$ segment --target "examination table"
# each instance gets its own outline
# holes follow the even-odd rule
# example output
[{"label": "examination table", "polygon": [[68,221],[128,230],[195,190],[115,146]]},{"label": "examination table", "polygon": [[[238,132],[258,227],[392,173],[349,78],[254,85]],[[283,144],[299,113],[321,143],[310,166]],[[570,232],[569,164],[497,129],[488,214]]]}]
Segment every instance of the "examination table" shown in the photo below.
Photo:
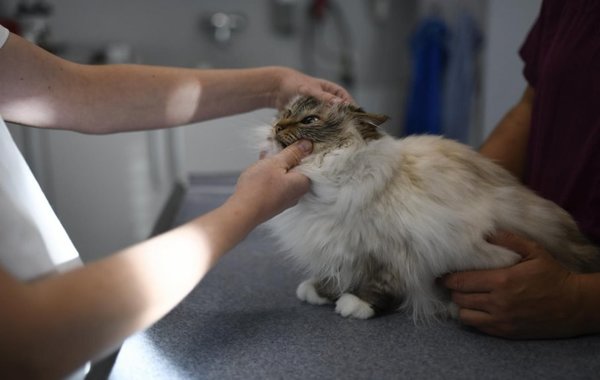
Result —
[{"label": "examination table", "polygon": [[[272,240],[259,228],[231,252],[227,254],[183,302],[163,319],[147,330],[129,338],[114,357],[108,372],[111,379],[417,379],[600,379],[600,335],[561,340],[513,341],[487,336],[449,321],[416,327],[408,316],[398,313],[368,320],[345,319],[335,313],[332,306],[314,306],[298,301],[294,291],[303,277],[276,248]],[[237,175],[193,176],[185,190],[179,189],[182,201],[170,200],[171,216],[161,222],[163,229],[178,225],[221,204],[233,190]]]}]

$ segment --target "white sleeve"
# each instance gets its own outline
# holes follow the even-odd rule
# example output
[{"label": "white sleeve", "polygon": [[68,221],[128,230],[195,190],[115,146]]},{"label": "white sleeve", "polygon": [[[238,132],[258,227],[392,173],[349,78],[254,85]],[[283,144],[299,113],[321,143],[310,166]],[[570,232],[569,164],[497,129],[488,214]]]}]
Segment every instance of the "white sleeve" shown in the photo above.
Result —
[{"label": "white sleeve", "polygon": [[4,26],[0,25],[0,48],[2,47],[8,38],[9,34],[9,31]]}]

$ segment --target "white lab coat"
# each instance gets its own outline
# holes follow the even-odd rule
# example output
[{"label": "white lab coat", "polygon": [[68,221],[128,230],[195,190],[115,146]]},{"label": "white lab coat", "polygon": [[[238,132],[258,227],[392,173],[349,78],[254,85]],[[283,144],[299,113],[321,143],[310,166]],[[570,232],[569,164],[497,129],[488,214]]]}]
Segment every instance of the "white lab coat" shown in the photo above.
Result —
[{"label": "white lab coat", "polygon": [[[22,155],[11,136],[0,114],[0,265],[15,277],[23,281],[29,281],[55,273],[65,271],[82,264],[77,251],[50,205]],[[0,49],[4,45],[9,35],[8,30],[0,25]],[[83,378],[84,373],[81,369],[71,378]]]}]

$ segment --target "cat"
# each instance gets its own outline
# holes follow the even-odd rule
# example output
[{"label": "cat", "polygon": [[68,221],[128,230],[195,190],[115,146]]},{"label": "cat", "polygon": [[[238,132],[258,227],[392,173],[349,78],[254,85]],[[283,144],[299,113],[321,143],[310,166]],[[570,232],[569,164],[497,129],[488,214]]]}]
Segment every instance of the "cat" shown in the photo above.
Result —
[{"label": "cat", "polygon": [[534,194],[503,168],[463,144],[437,136],[425,135],[395,139],[378,127],[387,120],[387,116],[372,114],[350,104],[330,105],[309,96],[299,96],[279,113],[273,125],[268,127],[263,150],[272,155],[301,138],[313,141],[313,152],[294,169],[311,178],[311,190],[294,206],[267,222],[266,226],[282,248],[308,272],[309,277],[297,287],[297,298],[312,304],[335,303],[335,311],[343,316],[364,319],[396,310],[405,310],[416,322],[457,316],[457,307],[452,304],[446,291],[436,284],[435,279],[446,273],[465,270],[507,267],[519,261],[519,254],[487,242],[486,237],[497,230],[512,231],[537,241],[568,269],[579,272],[600,271],[600,252],[580,232],[569,214],[553,203]]}]

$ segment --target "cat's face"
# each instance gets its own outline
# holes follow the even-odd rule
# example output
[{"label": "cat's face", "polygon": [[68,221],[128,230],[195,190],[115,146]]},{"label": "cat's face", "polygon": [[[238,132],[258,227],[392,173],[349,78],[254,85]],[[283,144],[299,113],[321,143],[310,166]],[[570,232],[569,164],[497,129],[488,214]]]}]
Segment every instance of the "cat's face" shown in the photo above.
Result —
[{"label": "cat's face", "polygon": [[366,142],[381,138],[382,134],[377,127],[389,118],[384,115],[378,115],[367,113],[355,106],[348,104],[342,104],[332,105],[308,96],[299,96],[290,102],[279,114],[273,125],[272,132],[272,138],[279,147],[284,148],[301,139],[308,139],[314,143],[313,153],[326,152],[356,142]]}]

